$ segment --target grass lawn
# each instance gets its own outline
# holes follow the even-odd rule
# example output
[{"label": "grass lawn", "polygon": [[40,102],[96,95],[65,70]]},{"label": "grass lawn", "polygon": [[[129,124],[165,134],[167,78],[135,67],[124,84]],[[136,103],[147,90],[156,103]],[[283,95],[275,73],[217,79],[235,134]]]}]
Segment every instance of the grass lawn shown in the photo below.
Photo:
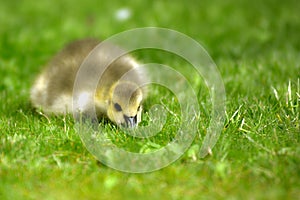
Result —
[{"label": "grass lawn", "polygon": [[[158,1],[150,3],[135,0],[124,3],[109,1],[76,1],[72,0],[56,1],[11,0],[0,2],[0,176],[0,199],[244,199],[299,199],[300,195],[300,17],[300,4],[297,0],[229,1]],[[36,75],[51,56],[67,43],[75,39],[89,37],[105,38],[125,30],[148,26],[154,26],[174,29],[190,36],[203,45],[217,65],[226,88],[226,118],[220,138],[212,151],[212,155],[202,158],[198,157],[198,148],[206,132],[210,115],[210,103],[207,91],[199,94],[201,110],[198,132],[191,148],[178,160],[162,170],[143,174],[134,174],[119,172],[100,163],[88,152],[75,131],[74,122],[71,116],[61,117],[54,116],[46,117],[33,109],[29,101],[29,89]],[[144,141],[138,141],[123,134],[116,135],[118,128],[106,122],[101,123],[111,135],[113,142],[132,151],[148,151],[166,145],[176,130],[175,122],[169,114],[165,130],[148,143]],[[150,50],[139,53],[138,58],[143,62],[157,62],[184,69],[186,63],[168,54]],[[167,99],[173,96],[165,90],[154,88],[144,107],[150,106],[155,102],[160,102],[171,109],[178,109]],[[124,8],[128,8],[131,14],[128,19],[119,19],[117,13]],[[183,74],[190,75],[195,88],[200,80],[194,80],[189,70],[183,70]]]}]

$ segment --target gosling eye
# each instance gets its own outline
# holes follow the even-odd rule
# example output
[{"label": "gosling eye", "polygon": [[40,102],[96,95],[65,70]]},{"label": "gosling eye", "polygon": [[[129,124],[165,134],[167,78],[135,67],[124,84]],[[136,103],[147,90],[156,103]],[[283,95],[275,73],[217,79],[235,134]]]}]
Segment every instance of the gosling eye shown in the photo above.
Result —
[{"label": "gosling eye", "polygon": [[119,112],[123,110],[122,109],[121,107],[117,102],[116,104],[115,102],[114,107],[116,110],[117,111]]}]

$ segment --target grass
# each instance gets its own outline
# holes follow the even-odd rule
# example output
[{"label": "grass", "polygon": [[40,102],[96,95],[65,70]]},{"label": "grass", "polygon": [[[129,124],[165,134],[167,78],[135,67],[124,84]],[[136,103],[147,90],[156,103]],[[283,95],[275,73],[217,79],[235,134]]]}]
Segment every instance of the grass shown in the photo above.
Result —
[{"label": "grass", "polygon": [[[300,42],[299,38],[300,26],[299,13],[300,5],[296,0],[280,1],[260,1],[254,2],[229,0],[225,1],[194,1],[184,2],[176,1],[156,2],[149,5],[141,1],[130,1],[125,4],[118,2],[101,2],[95,4],[88,0],[83,2],[65,1],[50,1],[44,2],[11,0],[0,3],[0,78],[0,199],[144,199],[298,199],[300,195],[300,119],[300,82]],[[199,97],[201,101],[201,120],[199,124],[199,132],[191,148],[178,160],[166,168],[156,172],[141,174],[130,174],[116,171],[101,164],[87,151],[74,129],[74,123],[71,117],[45,117],[31,108],[29,101],[29,88],[42,65],[46,63],[55,52],[68,42],[76,38],[93,37],[105,38],[124,30],[145,26],[156,26],[170,28],[183,32],[201,43],[208,51],[218,66],[224,82],[227,97],[226,108],[226,119],[221,136],[213,150],[213,154],[203,159],[198,157],[198,147],[205,133],[209,119],[210,103],[205,91]],[[135,151],[143,151],[152,150],[167,143],[170,138],[162,133],[149,143],[145,141],[137,141],[122,134],[115,136],[116,127],[106,123],[105,127],[113,137],[115,143]],[[139,58],[146,63],[152,61],[180,67],[182,60],[150,51],[141,53]],[[165,90],[153,90],[151,99],[145,105],[149,107],[152,102],[162,102],[170,108],[177,108],[161,96],[168,94]],[[116,19],[115,14],[117,10],[124,7],[129,8],[133,14],[128,20],[122,21]],[[166,125],[166,133],[174,134],[173,121],[169,119]],[[190,76],[195,87],[199,81]],[[183,70],[184,75],[190,73]]]}]

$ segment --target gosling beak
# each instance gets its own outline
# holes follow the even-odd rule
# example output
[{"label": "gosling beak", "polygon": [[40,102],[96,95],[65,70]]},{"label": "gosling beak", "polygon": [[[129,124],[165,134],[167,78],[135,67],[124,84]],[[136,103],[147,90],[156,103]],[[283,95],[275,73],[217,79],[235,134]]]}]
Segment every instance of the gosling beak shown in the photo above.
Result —
[{"label": "gosling beak", "polygon": [[137,116],[138,115],[129,117],[125,115],[124,116],[125,122],[127,127],[132,128],[136,126],[137,124]]}]

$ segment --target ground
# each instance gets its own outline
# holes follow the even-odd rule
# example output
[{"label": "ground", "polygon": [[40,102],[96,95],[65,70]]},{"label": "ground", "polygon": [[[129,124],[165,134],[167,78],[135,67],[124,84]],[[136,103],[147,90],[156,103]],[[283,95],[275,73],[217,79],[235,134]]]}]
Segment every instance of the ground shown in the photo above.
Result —
[{"label": "ground", "polygon": [[[300,27],[299,2],[295,0],[281,1],[277,0],[251,1],[158,1],[154,2],[128,1],[124,3],[109,1],[96,3],[92,1],[51,1],[39,2],[30,0],[24,1],[11,0],[0,2],[0,100],[0,199],[187,199],[300,199],[300,124],[299,120],[300,106],[300,41],[299,37]],[[75,39],[90,37],[105,38],[130,28],[154,26],[177,30],[191,37],[202,44],[216,64],[222,78],[226,91],[226,117],[220,138],[209,156],[200,159],[198,152],[210,118],[210,103],[207,91],[198,94],[201,111],[197,135],[190,149],[179,159],[167,167],[158,171],[141,174],[123,173],[107,167],[99,162],[86,149],[75,130],[72,116],[61,117],[47,116],[31,107],[29,99],[29,89],[35,77],[50,57],[67,43]],[[138,141],[123,134],[116,135],[118,128],[106,121],[100,123],[111,135],[112,139],[116,144],[133,151],[152,151],[166,144],[176,131],[176,124],[170,114],[163,132],[150,141]],[[173,55],[148,50],[136,55],[143,62],[157,62],[177,67],[184,61],[180,59],[176,60]],[[145,102],[146,109],[153,101],[162,103],[167,107],[177,109],[167,98],[172,96],[165,90],[154,89],[151,99]],[[183,74],[189,76],[196,89],[202,83],[188,71],[183,70]]]}]

